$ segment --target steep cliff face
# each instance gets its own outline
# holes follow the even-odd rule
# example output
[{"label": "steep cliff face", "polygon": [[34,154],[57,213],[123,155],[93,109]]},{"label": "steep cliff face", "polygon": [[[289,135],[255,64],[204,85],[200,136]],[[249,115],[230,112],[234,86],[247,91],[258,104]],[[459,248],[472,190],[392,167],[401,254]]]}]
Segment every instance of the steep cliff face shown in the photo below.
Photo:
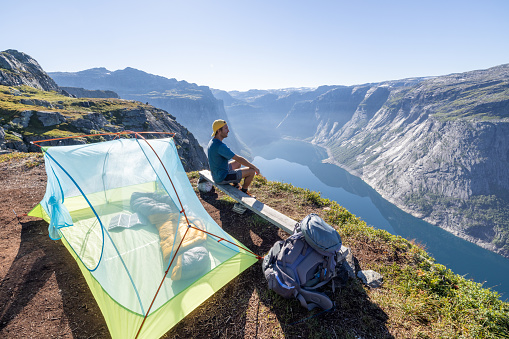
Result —
[{"label": "steep cliff face", "polygon": [[[39,148],[29,143],[34,140],[48,139],[74,135],[95,134],[128,130],[135,131],[150,131],[175,133],[174,139],[183,164],[186,171],[198,170],[208,168],[208,162],[203,149],[190,131],[176,121],[176,118],[165,111],[140,102],[109,98],[76,98],[61,90],[56,85],[37,64],[34,60],[25,54],[14,51],[6,51],[1,54],[8,60],[15,58],[19,63],[9,68],[9,77],[0,79],[0,151],[38,151]],[[113,136],[93,136],[84,138],[68,139],[64,141],[53,141],[45,145],[58,145],[83,143],[113,138]],[[147,137],[161,137],[155,134]],[[34,74],[29,73],[36,67]],[[14,83],[12,79],[20,80]]]},{"label": "steep cliff face", "polygon": [[[96,68],[74,73],[59,72],[49,73],[52,78],[61,86],[81,87],[90,90],[110,90],[116,92],[121,98],[146,102],[171,114],[183,125],[188,127],[202,147],[206,147],[210,139],[212,122],[217,119],[227,119],[222,101],[216,99],[208,87],[155,75],[131,68],[111,72],[104,68]],[[248,149],[235,134],[234,128],[228,139],[228,144],[233,151],[248,157],[250,156]]]},{"label": "steep cliff face", "polygon": [[[360,177],[382,194],[385,198],[411,213],[460,236],[509,257],[509,64],[490,69],[434,78],[409,87],[389,88],[375,87],[366,101],[379,91],[379,98],[373,100],[372,109],[366,110],[361,104],[350,120],[340,129],[327,134],[317,130],[314,141],[329,148],[332,161]],[[387,100],[376,110],[385,96]]]},{"label": "steep cliff face", "polygon": [[326,133],[330,133],[330,130],[342,126],[351,119],[356,109],[364,98],[369,88],[368,86],[352,87],[347,87],[341,86],[328,91],[317,98],[313,100],[296,102],[283,121],[277,127],[284,132],[284,134],[296,137],[311,137],[319,130]]},{"label": "steep cliff face", "polygon": [[392,90],[403,87],[414,85],[424,80],[424,78],[414,78],[374,84],[368,84],[356,86],[322,86],[311,92],[303,93],[298,96],[291,96],[291,109],[287,110],[286,116],[278,125],[279,132],[284,136],[300,138],[312,138],[317,142],[323,139],[327,139],[336,133],[347,124],[351,124],[353,120],[358,122],[354,125],[359,128],[363,123],[371,118],[385,103]]},{"label": "steep cliff face", "polygon": [[37,62],[37,61],[26,54],[15,50],[7,50],[0,53],[0,83],[7,86],[19,86],[24,85],[47,91],[57,91],[59,90],[57,85],[43,70]]}]

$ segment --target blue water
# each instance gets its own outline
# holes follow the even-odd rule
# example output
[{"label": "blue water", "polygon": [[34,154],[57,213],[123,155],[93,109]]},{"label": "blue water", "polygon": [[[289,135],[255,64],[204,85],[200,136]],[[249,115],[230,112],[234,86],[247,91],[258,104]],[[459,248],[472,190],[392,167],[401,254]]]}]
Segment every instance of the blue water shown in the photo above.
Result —
[{"label": "blue water", "polygon": [[327,158],[326,150],[307,143],[288,140],[279,140],[263,147],[253,148],[254,163],[268,180],[290,183],[296,186],[320,192],[322,197],[336,201],[341,205],[373,227],[386,230],[391,233],[417,242],[424,245],[427,251],[441,264],[446,266],[456,273],[478,282],[499,292],[504,300],[509,300],[509,260],[503,257],[457,237],[439,228],[414,217],[398,208],[384,199],[366,183],[342,169],[334,165],[322,163],[323,159]]}]

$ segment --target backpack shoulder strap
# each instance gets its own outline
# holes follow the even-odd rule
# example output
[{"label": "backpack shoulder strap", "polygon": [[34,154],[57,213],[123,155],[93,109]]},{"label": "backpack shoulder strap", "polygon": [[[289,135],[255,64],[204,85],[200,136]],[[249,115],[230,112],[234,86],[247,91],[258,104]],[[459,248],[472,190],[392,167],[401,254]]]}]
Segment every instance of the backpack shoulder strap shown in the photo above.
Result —
[{"label": "backpack shoulder strap", "polygon": [[320,307],[326,310],[332,308],[334,305],[331,299],[326,295],[322,293],[315,291],[311,291],[297,287],[298,290],[297,298],[300,302],[302,306],[310,310],[314,309],[316,307]]}]

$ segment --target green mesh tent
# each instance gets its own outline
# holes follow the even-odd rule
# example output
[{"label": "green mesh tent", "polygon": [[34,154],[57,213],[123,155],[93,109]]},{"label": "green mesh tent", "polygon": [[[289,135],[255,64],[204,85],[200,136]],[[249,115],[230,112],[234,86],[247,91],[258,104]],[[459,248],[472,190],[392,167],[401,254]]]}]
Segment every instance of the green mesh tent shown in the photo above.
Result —
[{"label": "green mesh tent", "polygon": [[49,224],[49,238],[62,241],[77,262],[100,308],[113,338],[159,338],[188,314],[228,282],[258,260],[256,256],[220,228],[205,210],[196,195],[181,164],[173,138],[147,140],[137,133],[135,138],[119,139],[92,144],[65,146],[43,147],[47,178],[47,188],[44,198],[28,215],[44,218]]}]

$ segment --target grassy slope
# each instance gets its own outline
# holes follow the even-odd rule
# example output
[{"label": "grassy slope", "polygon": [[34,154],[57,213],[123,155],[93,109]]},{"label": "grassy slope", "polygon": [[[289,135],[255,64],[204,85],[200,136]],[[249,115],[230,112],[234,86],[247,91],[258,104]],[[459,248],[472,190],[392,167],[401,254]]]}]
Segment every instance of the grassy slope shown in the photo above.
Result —
[{"label": "grassy slope", "polygon": [[[69,124],[69,121],[81,118],[90,113],[102,113],[107,120],[112,124],[120,123],[117,120],[119,116],[118,112],[125,109],[134,109],[147,106],[142,103],[119,99],[75,98],[67,97],[52,91],[42,91],[26,86],[14,87],[4,86],[0,85],[0,125],[9,124],[12,130],[26,136],[42,136],[46,138],[54,138],[73,135],[81,135],[82,133]],[[30,124],[27,128],[23,128],[12,123],[12,119],[20,117],[22,112],[27,110],[30,111],[41,111],[58,112],[66,118],[67,122],[52,126],[45,127],[36,119],[32,117]],[[20,101],[24,100],[39,100],[53,105],[53,108],[41,106],[24,104]],[[16,137],[6,130],[6,139],[16,139]],[[13,95],[16,91],[19,95]]]},{"label": "grassy slope", "polygon": [[[384,231],[369,227],[361,220],[333,201],[321,198],[319,193],[278,182],[270,182],[258,176],[253,185],[252,192],[262,201],[296,220],[300,220],[310,212],[316,212],[337,229],[345,245],[351,248],[362,269],[372,269],[384,275],[384,286],[379,289],[369,289],[353,279],[334,294],[337,309],[333,313],[322,314],[298,324],[291,324],[319,312],[308,312],[302,309],[296,300],[286,300],[267,290],[265,280],[249,296],[241,291],[247,283],[242,275],[235,281],[236,287],[228,285],[204,305],[205,311],[196,311],[192,320],[186,318],[169,336],[183,331],[190,335],[194,333],[213,333],[216,329],[223,337],[224,329],[202,327],[212,312],[217,324],[228,315],[232,319],[241,318],[247,324],[255,311],[257,315],[256,326],[257,337],[277,337],[356,338],[383,337],[414,338],[509,338],[509,303],[500,301],[499,294],[456,274],[438,263],[417,244]],[[249,305],[243,314],[235,314],[236,305],[243,297]],[[256,215],[251,215],[248,227],[264,222]],[[253,275],[258,279],[264,276],[256,272],[261,269],[256,264],[253,272],[248,270],[245,276]],[[233,201],[219,193],[219,198],[223,204],[232,205]],[[198,177],[197,173],[190,173],[191,181],[195,184]],[[221,304],[220,313],[215,313],[214,308]]]}]

